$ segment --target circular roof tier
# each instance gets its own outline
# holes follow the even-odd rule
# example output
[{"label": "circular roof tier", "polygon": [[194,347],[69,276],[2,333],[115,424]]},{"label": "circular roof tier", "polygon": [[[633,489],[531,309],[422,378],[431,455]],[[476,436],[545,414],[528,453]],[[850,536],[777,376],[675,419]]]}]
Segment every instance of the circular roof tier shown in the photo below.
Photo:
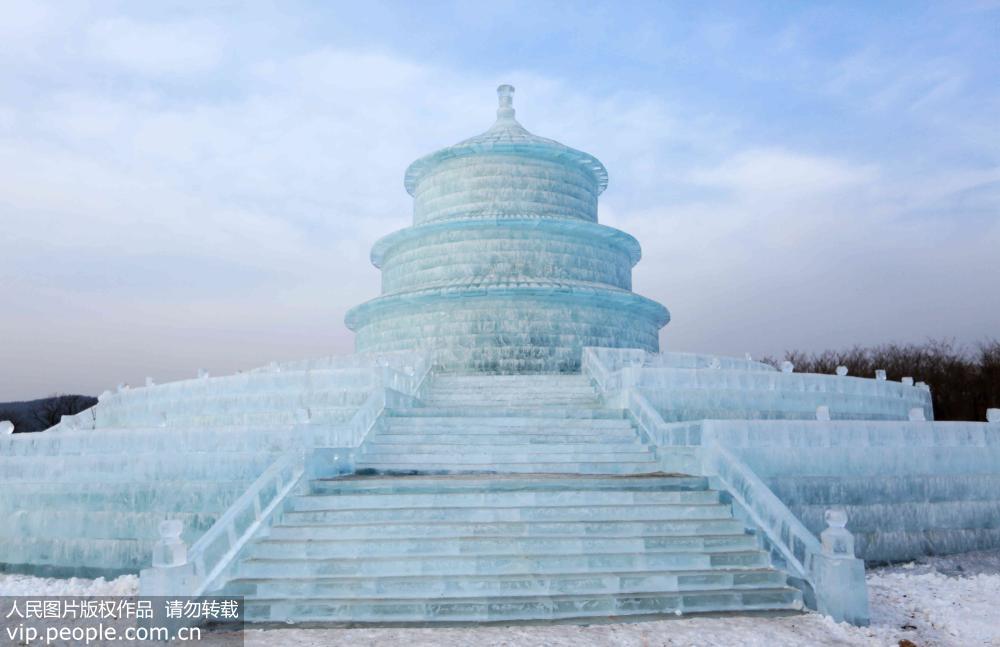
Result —
[{"label": "circular roof tier", "polygon": [[553,140],[537,136],[529,132],[514,118],[515,112],[512,106],[513,86],[504,84],[497,88],[499,104],[496,123],[486,132],[418,159],[409,166],[404,176],[404,185],[409,195],[415,195],[416,186],[432,169],[443,161],[461,157],[488,154],[512,154],[561,161],[579,166],[590,172],[594,177],[600,194],[607,188],[608,175],[603,163],[587,153],[571,148]]},{"label": "circular roof tier", "polygon": [[531,218],[522,216],[500,217],[483,217],[439,221],[406,228],[387,235],[377,241],[371,251],[371,262],[376,267],[381,268],[387,254],[397,245],[432,234],[444,231],[451,231],[495,228],[499,226],[557,233],[567,236],[576,236],[586,240],[597,241],[604,241],[625,250],[633,266],[641,259],[641,247],[634,237],[620,230],[607,226],[589,222],[582,222],[577,219]]}]

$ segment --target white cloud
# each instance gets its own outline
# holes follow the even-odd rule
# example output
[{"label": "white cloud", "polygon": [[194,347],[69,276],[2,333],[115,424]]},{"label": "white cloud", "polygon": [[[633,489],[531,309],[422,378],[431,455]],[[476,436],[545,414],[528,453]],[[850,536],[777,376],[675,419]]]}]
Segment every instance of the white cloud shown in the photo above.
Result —
[{"label": "white cloud", "polygon": [[[137,383],[149,372],[161,379],[191,375],[199,365],[220,372],[281,359],[349,350],[353,340],[342,323],[346,309],[377,294],[380,276],[367,260],[374,240],[409,223],[411,204],[401,185],[404,166],[420,155],[486,129],[492,121],[496,83],[514,82],[518,115],[529,129],[594,153],[608,165],[612,182],[602,201],[601,220],[638,236],[645,254],[636,271],[636,290],[666,303],[675,317],[664,333],[669,347],[732,353],[942,335],[977,335],[983,321],[995,321],[1000,308],[987,294],[990,282],[1000,283],[994,253],[1000,243],[996,219],[955,227],[952,209],[968,209],[971,194],[988,210],[998,171],[944,166],[931,172],[895,169],[888,161],[802,150],[785,141],[748,143],[741,115],[731,110],[690,105],[680,94],[636,90],[611,93],[524,69],[493,76],[383,53],[322,45],[231,60],[225,54],[232,35],[206,21],[179,21],[164,25],[116,18],[96,20],[79,46],[102,60],[77,64],[98,75],[127,71],[137,83],[44,83],[30,100],[6,101],[0,110],[0,215],[7,245],[0,261],[6,315],[0,319],[0,398],[46,394],[53,389],[95,392],[124,379]],[[219,92],[212,79],[224,76],[229,86]]]},{"label": "white cloud", "polygon": [[208,71],[218,66],[223,57],[225,39],[222,31],[207,21],[195,20],[153,24],[120,17],[99,20],[90,26],[87,34],[90,47],[96,54],[112,64],[136,73],[157,75],[166,74],[189,75]]},{"label": "white cloud", "polygon": [[747,196],[768,195],[772,201],[775,197],[790,198],[840,192],[849,187],[872,181],[877,177],[877,170],[869,165],[862,167],[831,158],[815,156],[777,149],[756,149],[739,153],[712,168],[692,171],[689,178],[695,183],[720,188]]}]

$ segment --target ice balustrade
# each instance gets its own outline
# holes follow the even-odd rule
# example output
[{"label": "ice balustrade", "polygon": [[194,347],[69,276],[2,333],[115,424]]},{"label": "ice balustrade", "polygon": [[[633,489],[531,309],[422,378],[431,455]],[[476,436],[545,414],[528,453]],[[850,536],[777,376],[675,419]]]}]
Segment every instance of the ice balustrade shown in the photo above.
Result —
[{"label": "ice balustrade", "polygon": [[911,475],[1000,473],[1000,429],[990,423],[926,421],[761,421],[713,420],[704,422],[703,433],[710,433],[722,443],[739,449],[742,458],[764,478],[795,474],[817,476]]},{"label": "ice balustrade", "polygon": [[101,398],[96,410],[97,427],[187,424],[202,420],[208,424],[248,424],[253,417],[247,414],[275,412],[270,419],[261,415],[262,422],[283,422],[282,416],[294,422],[294,412],[302,407],[332,410],[341,409],[341,417],[351,415],[343,410],[358,406],[374,383],[373,369],[339,369],[341,370],[288,372],[269,374],[239,374],[231,376],[205,378],[125,390]]},{"label": "ice balustrade", "polygon": [[[611,349],[584,348],[581,363],[584,371],[607,401],[620,403],[640,428],[645,437],[657,446],[658,454],[671,451],[680,431],[685,441],[697,440],[701,475],[712,477],[721,489],[726,490],[750,523],[765,535],[765,543],[775,557],[789,569],[795,579],[801,581],[806,604],[837,620],[865,626],[869,621],[868,604],[863,562],[854,556],[833,545],[823,546],[816,538],[752,470],[712,436],[698,433],[694,439],[689,435],[693,425],[668,425],[637,388],[638,378],[642,369],[635,352],[621,353]],[[838,526],[835,531],[843,539],[844,526]]]},{"label": "ice balustrade", "polygon": [[[154,550],[154,560],[151,568],[143,570],[140,575],[140,595],[199,595],[218,587],[213,585],[243,547],[272,515],[284,499],[298,484],[305,471],[306,451],[297,447],[282,455],[262,472],[250,486],[187,551],[179,539],[181,524],[176,520],[166,520],[161,525],[162,538]],[[156,559],[160,555],[170,555],[165,559]]]},{"label": "ice balustrade", "polygon": [[643,366],[654,368],[707,369],[718,369],[763,372],[777,372],[776,368],[768,364],[750,359],[730,357],[709,354],[674,352],[663,352],[659,353],[647,353]]},{"label": "ice balustrade", "polygon": [[354,353],[346,355],[338,355],[281,362],[273,362],[265,366],[254,368],[248,372],[253,373],[278,373],[284,371],[301,371],[336,370],[356,368],[369,369],[373,367],[388,366],[405,373],[415,370],[415,367],[426,359],[426,354],[420,351],[404,350],[406,351],[391,351],[376,353]]},{"label": "ice balustrade", "polygon": [[73,416],[65,416],[50,431],[119,427],[154,427],[169,426],[208,427],[227,425],[284,425],[296,423],[324,423],[339,425],[346,423],[366,398],[376,382],[376,371],[387,365],[409,373],[426,358],[424,353],[408,351],[364,355],[336,356],[296,362],[278,363],[234,375],[212,377],[203,372],[201,377],[156,385],[147,377],[146,386],[133,388],[121,384],[117,392],[102,393],[97,406]]},{"label": "ice balustrade", "polygon": [[817,406],[828,405],[832,418],[904,420],[909,417],[914,409],[920,409],[926,419],[933,416],[929,389],[924,386],[844,376],[801,373],[731,370],[658,368],[645,367],[637,370],[634,379],[637,386],[667,421],[712,418],[813,418]]},{"label": "ice balustrade", "polygon": [[[228,571],[250,540],[271,523],[289,494],[296,489],[308,470],[315,477],[321,469],[344,471],[352,470],[354,450],[361,445],[387,408],[395,406],[412,406],[422,393],[434,365],[432,354],[417,354],[412,363],[401,371],[387,365],[376,368],[377,386],[351,419],[348,441],[344,446],[320,451],[298,447],[288,451],[275,460],[192,547],[190,551],[173,551],[177,559],[153,564],[152,568],[143,570],[140,579],[140,592],[146,595],[198,595],[219,589]],[[160,553],[168,543],[175,546],[174,525],[165,525]],[[327,464],[318,467],[323,460]]]}]

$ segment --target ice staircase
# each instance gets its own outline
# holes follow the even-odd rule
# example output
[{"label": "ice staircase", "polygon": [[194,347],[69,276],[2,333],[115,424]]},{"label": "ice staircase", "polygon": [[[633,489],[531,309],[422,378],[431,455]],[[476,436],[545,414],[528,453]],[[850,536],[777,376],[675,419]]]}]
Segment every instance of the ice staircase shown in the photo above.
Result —
[{"label": "ice staircase", "polygon": [[256,622],[498,622],[594,618],[672,613],[800,609],[801,593],[787,584],[785,574],[772,568],[767,554],[733,517],[730,505],[701,478],[658,476],[529,476],[463,475],[459,476],[366,477],[312,481],[305,492],[291,499],[280,523],[266,537],[252,544],[224,593],[245,595],[247,619]]},{"label": "ice staircase", "polygon": [[423,406],[390,411],[363,446],[355,465],[360,472],[395,474],[477,472],[597,474],[637,474],[657,472],[658,466],[654,449],[641,441],[637,431],[620,410],[605,408],[583,375],[443,375],[434,377]]},{"label": "ice staircase", "polygon": [[245,595],[247,619],[256,622],[432,623],[586,620],[682,613],[800,609],[803,599],[735,515],[725,493],[710,489],[705,478],[658,473],[656,456],[621,411],[604,408],[583,376],[444,376],[435,377],[421,407],[392,411],[361,447],[356,476],[308,481],[288,500],[273,526],[245,548],[223,593]]}]

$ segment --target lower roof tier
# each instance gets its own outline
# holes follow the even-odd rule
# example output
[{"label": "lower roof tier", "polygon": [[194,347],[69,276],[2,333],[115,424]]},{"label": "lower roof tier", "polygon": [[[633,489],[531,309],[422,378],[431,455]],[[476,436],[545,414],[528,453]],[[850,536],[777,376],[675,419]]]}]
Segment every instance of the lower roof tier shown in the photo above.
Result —
[{"label": "lower roof tier", "polygon": [[458,285],[473,286],[529,281],[561,281],[593,283],[626,290],[631,289],[631,270],[641,254],[636,240],[622,231],[592,223],[562,219],[518,218],[514,219],[474,219],[411,227],[386,236],[376,244],[372,254],[373,262],[382,269],[382,293],[387,294]]},{"label": "lower roof tier", "polygon": [[659,349],[658,333],[669,319],[669,313],[662,305],[627,291],[578,286],[566,287],[533,285],[484,288],[480,290],[431,290],[413,294],[381,297],[351,309],[346,318],[348,327],[357,332],[356,345],[358,352],[384,352],[404,350],[435,350],[440,366],[446,370],[503,373],[570,372],[579,370],[582,347],[590,346],[643,349],[654,353]]}]

